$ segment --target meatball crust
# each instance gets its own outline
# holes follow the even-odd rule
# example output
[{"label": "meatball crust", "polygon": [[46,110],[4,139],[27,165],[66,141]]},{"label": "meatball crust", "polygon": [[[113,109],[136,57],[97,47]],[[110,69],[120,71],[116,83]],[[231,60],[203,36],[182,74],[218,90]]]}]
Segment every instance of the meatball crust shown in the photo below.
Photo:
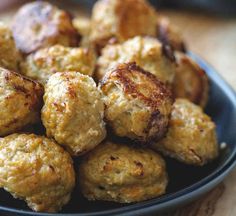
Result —
[{"label": "meatball crust", "polygon": [[156,36],[156,32],[157,16],[155,9],[145,0],[122,0],[124,1],[116,0],[100,0],[95,3],[92,12],[90,41],[99,49],[105,46],[111,38],[112,39],[121,42],[138,35],[143,35]]},{"label": "meatball crust", "polygon": [[124,44],[110,45],[106,46],[102,51],[102,55],[98,59],[98,63],[97,61],[98,68],[96,72],[96,77],[99,81],[103,77],[108,69],[113,67],[119,63],[136,62],[139,66],[155,75],[159,79],[164,82],[172,83],[175,73],[175,59],[171,50],[167,50],[167,47],[163,46],[157,39],[149,37],[141,37],[137,36],[123,43]]},{"label": "meatball crust", "polygon": [[0,50],[0,67],[15,71],[18,71],[18,66],[21,59],[20,53],[18,51],[15,44],[11,31],[7,26],[0,22],[0,45],[1,43]]},{"label": "meatball crust", "polygon": [[66,47],[59,45],[54,45],[54,46],[38,50],[38,51],[27,56],[26,61],[21,64],[21,70],[23,74],[39,81],[44,84],[45,84],[51,75],[57,72],[72,71],[79,71],[80,73],[92,76],[95,67],[96,61],[96,57],[95,53],[93,49],[85,48],[74,48]]},{"label": "meatball crust", "polygon": [[153,75],[150,73],[143,70],[134,63],[130,63],[126,64],[120,64],[115,68],[108,72],[101,82],[100,87],[103,94],[103,99],[105,103],[105,117],[108,123],[111,127],[116,135],[123,137],[127,137],[144,143],[148,143],[154,140],[160,139],[166,132],[173,101],[170,89]]},{"label": "meatball crust", "polygon": [[195,62],[189,57],[182,53],[178,52],[176,52],[177,65],[176,70],[176,74],[173,85],[173,92],[176,98],[186,98],[192,102],[201,106],[202,108],[206,105],[208,98],[208,93],[209,87],[208,78],[204,70]]},{"label": "meatball crust", "polygon": [[13,21],[12,27],[13,35],[15,39],[17,46],[23,54],[28,54],[42,48],[54,45],[59,44],[66,46],[77,46],[79,38],[77,32],[73,26],[71,16],[66,12],[46,2],[42,1],[38,1],[29,3],[22,6],[16,14]]},{"label": "meatball crust", "polygon": [[98,200],[113,201],[123,203],[128,203],[141,201],[157,197],[165,193],[166,188],[168,181],[164,160],[156,153],[149,149],[136,148],[122,144],[118,144],[107,141],[106,143],[103,143],[98,146],[84,158],[79,168],[79,179],[82,192],[85,197],[90,200]]},{"label": "meatball crust", "polygon": [[43,88],[41,85],[15,72],[10,71],[0,67],[0,137],[8,134],[13,133],[21,129],[25,126],[29,124],[37,123],[40,119],[40,110],[42,106]]},{"label": "meatball crust", "polygon": [[203,110],[198,106],[185,99],[177,99],[172,112],[168,131],[165,138],[156,143],[152,146],[154,149],[159,151],[164,154],[174,158],[182,162],[187,164],[201,166],[214,159],[218,156],[218,147],[215,128],[215,125],[210,118],[210,117],[203,113]]},{"label": "meatball crust", "polygon": [[63,73],[56,73],[50,77],[45,89],[44,101],[45,103],[42,112],[42,119],[48,137],[53,137],[59,144],[64,145],[67,150],[73,155],[79,155],[90,150],[100,143],[105,138],[106,134],[105,123],[103,122],[104,110],[104,104],[101,98],[101,93],[97,88],[95,83],[92,78],[86,75],[83,75],[78,72],[65,72]]},{"label": "meatball crust", "polygon": [[26,201],[29,207],[35,211],[50,212],[54,212],[58,211],[70,200],[70,196],[75,184],[75,176],[72,159],[69,154],[65,151],[53,141],[47,138],[31,134],[13,134],[0,139],[0,187],[2,187],[16,198],[22,199]]},{"label": "meatball crust", "polygon": [[168,18],[163,16],[158,16],[157,23],[157,38],[164,44],[168,45],[174,50],[176,50],[182,52],[186,52],[186,46],[182,35],[177,27],[171,24]]}]

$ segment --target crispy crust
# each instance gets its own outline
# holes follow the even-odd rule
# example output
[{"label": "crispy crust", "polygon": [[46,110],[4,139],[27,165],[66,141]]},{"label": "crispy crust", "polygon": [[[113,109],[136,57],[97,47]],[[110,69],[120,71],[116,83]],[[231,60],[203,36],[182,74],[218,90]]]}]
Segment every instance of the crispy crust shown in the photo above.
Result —
[{"label": "crispy crust", "polygon": [[[157,109],[162,101],[163,99],[168,98],[171,100],[173,100],[172,94],[170,89],[162,82],[158,79],[152,74],[146,71],[140,67],[134,62],[129,62],[131,63],[124,64],[120,64],[113,70],[112,71],[107,73],[107,74],[101,82],[101,89],[106,91],[104,88],[109,81],[110,79],[114,79],[121,84],[125,93],[125,94],[132,95],[132,97],[137,98],[138,98],[144,102],[145,104],[153,109]],[[132,79],[136,76],[140,76],[140,79],[142,79],[145,86],[140,86]],[[149,90],[147,95],[146,95],[141,92],[143,88],[145,88]]]},{"label": "crispy crust", "polygon": [[62,73],[56,73],[51,76],[45,86],[44,103],[45,101],[42,111],[42,121],[46,129],[47,136],[55,139],[59,144],[64,146],[72,155],[77,156],[85,153],[91,150],[103,140],[106,136],[105,124],[103,120],[104,112],[104,105],[101,99],[101,92],[98,90],[94,81],[91,77],[81,74],[78,72],[66,72]]},{"label": "crispy crust", "polygon": [[163,83],[152,74],[142,69],[133,62],[129,63],[121,64],[107,72],[107,73],[100,83],[100,87],[104,95],[104,99],[106,107],[105,114],[106,119],[113,130],[118,136],[126,136],[130,138],[146,144],[159,139],[166,133],[168,124],[169,114],[170,114],[173,101],[172,93],[168,86]]},{"label": "crispy crust", "polygon": [[145,35],[156,36],[156,17],[157,17],[155,9],[145,0],[127,0],[123,1],[117,0],[100,0],[96,2],[93,8],[91,22],[92,26],[91,30],[90,39],[95,45],[99,51],[106,45],[111,38],[115,38],[116,41],[121,42],[138,35]]},{"label": "crispy crust", "polygon": [[68,46],[76,46],[79,41],[79,36],[77,32],[73,26],[71,17],[66,11],[60,10],[56,7],[46,2],[36,1],[38,2],[29,3],[20,8],[16,14],[14,18],[12,27],[13,35],[15,39],[17,47],[23,52],[21,53],[28,54],[37,50],[37,49],[57,44]]},{"label": "crispy crust", "polygon": [[1,171],[0,176],[0,187],[2,187],[16,198],[26,201],[29,207],[35,211],[46,212],[57,212],[70,200],[70,196],[75,184],[75,175],[73,166],[73,162],[69,154],[64,149],[57,145],[54,141],[42,136],[38,136],[33,134],[13,134],[0,139],[0,156],[1,154],[0,167]]},{"label": "crispy crust", "polygon": [[157,154],[151,150],[146,148],[138,148],[122,144],[123,143],[114,143],[107,141],[95,148],[95,150],[85,156],[79,168],[79,177],[81,190],[85,197],[91,200],[104,200],[125,203],[137,202],[159,196],[164,193],[168,182],[168,178],[164,160]]},{"label": "crispy crust", "polygon": [[40,118],[40,110],[42,106],[43,86],[38,83],[31,80],[15,72],[0,68],[0,94],[1,98],[0,105],[0,135],[6,135],[17,131],[30,124],[37,123]]},{"label": "crispy crust", "polygon": [[166,135],[163,139],[158,142],[153,144],[152,148],[166,155],[176,159],[184,163],[192,165],[201,166],[206,164],[214,159],[218,156],[218,148],[216,132],[216,127],[214,123],[209,116],[206,115],[200,107],[196,105],[185,99],[177,99],[174,104],[170,119],[168,131]]},{"label": "crispy crust", "polygon": [[178,52],[177,54],[176,52],[177,62],[176,75],[173,86],[173,91],[175,98],[176,98],[180,97],[189,99],[192,102],[201,106],[201,107],[205,107],[206,104],[208,99],[209,83],[208,78],[204,70],[195,62],[187,56]]}]

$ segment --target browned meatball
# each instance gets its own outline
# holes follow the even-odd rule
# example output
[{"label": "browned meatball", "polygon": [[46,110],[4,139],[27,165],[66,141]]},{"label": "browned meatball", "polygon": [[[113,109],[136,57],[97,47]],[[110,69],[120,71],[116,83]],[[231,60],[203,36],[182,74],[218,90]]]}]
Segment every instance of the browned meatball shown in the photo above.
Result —
[{"label": "browned meatball", "polygon": [[165,46],[159,41],[155,38],[151,37],[145,37],[137,36],[130,39],[120,44],[107,45],[102,51],[102,53],[97,62],[97,70],[95,71],[95,75],[96,79],[100,80],[105,74],[108,69],[115,67],[118,63],[122,63],[135,62],[139,66],[153,74],[159,79],[163,82],[168,83],[172,83],[175,75],[175,59],[174,54],[171,49],[167,49],[170,47]]},{"label": "browned meatball", "polygon": [[218,147],[215,126],[210,117],[206,115],[200,107],[196,105],[185,99],[177,99],[174,104],[169,125],[169,128],[165,138],[156,143],[152,146],[154,149],[159,151],[166,155],[167,155],[187,164],[201,166],[216,158],[218,155]]},{"label": "browned meatball", "polygon": [[0,138],[0,187],[2,187],[9,192],[16,198],[22,199],[26,201],[29,207],[35,211],[50,212],[55,212],[60,210],[70,200],[70,196],[75,184],[75,176],[72,159],[69,154],[52,140],[45,137],[39,136],[32,134],[13,134],[4,138]]},{"label": "browned meatball", "polygon": [[176,70],[176,74],[173,85],[173,91],[176,98],[186,98],[193,102],[194,103],[199,105],[203,108],[206,104],[208,99],[208,95],[209,85],[207,76],[204,70],[195,62],[189,57],[182,53],[178,52],[176,52],[177,65]]},{"label": "browned meatball", "polygon": [[5,25],[4,24],[0,22],[0,67],[2,67],[10,70],[17,71],[20,69],[18,68],[21,58],[20,54],[16,47],[15,42],[13,38],[11,30]]},{"label": "browned meatball", "polygon": [[6,135],[17,131],[21,129],[27,125],[35,123],[40,120],[40,110],[42,105],[43,87],[39,84],[17,73],[1,68],[0,69],[0,136]]},{"label": "browned meatball", "polygon": [[172,49],[184,52],[186,51],[186,46],[183,37],[180,32],[178,28],[170,23],[169,19],[163,16],[158,16],[157,23],[157,36],[160,41],[165,44],[170,46]]},{"label": "browned meatball", "polygon": [[99,49],[103,47],[107,44],[110,39],[120,42],[124,41],[135,36],[142,35],[156,36],[156,30],[157,16],[155,11],[148,2],[149,1],[143,0],[100,0],[95,3],[92,13],[91,24],[91,30],[90,39],[97,47]]},{"label": "browned meatball", "polygon": [[59,144],[64,146],[72,155],[79,155],[88,152],[101,142],[106,136],[105,124],[103,120],[104,112],[104,104],[101,98],[101,93],[96,86],[96,84],[92,78],[86,75],[84,75],[78,72],[69,72],[59,73],[59,72],[52,75],[49,79],[45,87],[44,101],[45,103],[42,110],[42,120],[47,132],[47,136],[55,139]]},{"label": "browned meatball", "polygon": [[123,137],[128,137],[132,139],[147,143],[161,138],[166,132],[173,101],[170,89],[163,83],[150,73],[145,71],[134,63],[129,63],[127,64],[120,64],[107,73],[101,82],[100,87],[103,93],[103,99],[105,103],[105,115],[106,119],[116,135]]},{"label": "browned meatball", "polygon": [[13,35],[15,39],[17,47],[19,48],[22,53],[28,54],[37,50],[41,48],[47,47],[56,44],[60,44],[66,46],[76,46],[78,43],[78,35],[72,24],[71,16],[66,12],[46,2],[42,1],[36,1],[22,6],[16,14],[13,21],[12,27]]},{"label": "browned meatball", "polygon": [[85,156],[82,163],[79,168],[79,177],[81,189],[84,196],[90,200],[103,200],[124,203],[138,202],[160,196],[165,192],[168,181],[164,160],[156,153],[150,149],[136,148],[119,143],[105,142],[96,147],[92,152]]}]

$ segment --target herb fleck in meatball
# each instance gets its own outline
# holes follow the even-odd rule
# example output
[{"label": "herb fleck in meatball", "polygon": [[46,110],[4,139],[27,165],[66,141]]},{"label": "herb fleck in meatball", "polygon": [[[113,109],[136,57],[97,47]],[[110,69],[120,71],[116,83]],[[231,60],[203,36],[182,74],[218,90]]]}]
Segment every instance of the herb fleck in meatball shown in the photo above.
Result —
[{"label": "herb fleck in meatball", "polygon": [[96,61],[96,57],[95,53],[93,49],[85,48],[75,48],[65,47],[60,45],[56,45],[48,48],[41,49],[31,54],[27,57],[25,62],[21,64],[22,73],[45,84],[50,76],[56,72],[73,71],[79,71],[80,73],[92,76],[95,66]]},{"label": "herb fleck in meatball", "polygon": [[16,14],[13,21],[12,27],[13,35],[15,39],[17,46],[23,54],[28,54],[42,48],[54,45],[59,44],[66,46],[77,46],[79,38],[77,32],[73,26],[71,16],[66,12],[46,2],[42,1],[38,1],[29,3],[22,6]]},{"label": "herb fleck in meatball", "polygon": [[108,72],[101,82],[100,87],[102,91],[105,104],[105,116],[108,123],[111,127],[116,135],[123,137],[128,137],[135,140],[146,143],[159,139],[166,133],[169,119],[169,114],[170,116],[173,101],[170,89],[163,83],[150,73],[143,70],[134,63],[129,63],[127,64],[120,64],[115,68]]},{"label": "herb fleck in meatball", "polygon": [[122,42],[126,40],[135,36],[142,35],[156,36],[157,28],[156,30],[157,20],[157,16],[155,10],[151,6],[146,0],[98,0],[94,6],[92,11],[91,26],[91,31],[90,40],[100,49],[106,45],[110,39]]},{"label": "herb fleck in meatball", "polygon": [[218,156],[218,148],[215,127],[215,125],[210,118],[210,117],[203,113],[202,109],[198,106],[185,99],[177,99],[172,112],[168,131],[164,139],[161,140],[153,145],[153,148],[182,162],[193,165],[203,165],[210,161],[214,159]]},{"label": "herb fleck in meatball", "polygon": [[13,133],[21,129],[25,126],[30,124],[37,123],[40,119],[40,110],[42,106],[43,88],[41,85],[15,72],[10,71],[0,67],[0,137],[8,134]]},{"label": "herb fleck in meatball", "polygon": [[164,160],[157,154],[153,151],[149,149],[136,148],[116,143],[107,142],[101,144],[97,147],[84,158],[79,168],[79,179],[82,192],[85,197],[90,200],[100,200],[113,201],[123,203],[128,203],[141,201],[157,197],[165,193],[166,188],[168,181]]},{"label": "herb fleck in meatball", "polygon": [[75,176],[71,156],[53,141],[44,137],[33,135],[35,134],[13,134],[11,135],[0,139],[0,187],[2,187],[16,198],[22,199],[26,201],[29,207],[35,211],[50,212],[54,212],[58,211],[70,200],[70,196],[75,184]]},{"label": "herb fleck in meatball", "polygon": [[78,72],[65,72],[63,73],[56,73],[50,77],[48,82],[46,85],[44,99],[45,104],[42,110],[42,120],[45,127],[48,137],[53,137],[59,144],[64,145],[69,152],[73,155],[79,155],[90,150],[100,143],[105,138],[106,134],[105,125],[103,121],[104,111],[104,105],[101,99],[101,94],[92,78],[86,75],[83,75]]},{"label": "herb fleck in meatball", "polygon": [[204,70],[200,68],[200,66],[189,57],[179,52],[176,52],[177,65],[176,70],[176,74],[173,85],[173,92],[176,98],[186,98],[190,100],[190,101],[203,107],[206,105],[208,98],[208,92],[209,88],[208,79],[206,74]]},{"label": "herb fleck in meatball", "polygon": [[173,54],[171,50],[167,50],[168,48],[162,45],[157,39],[149,37],[140,37],[138,36],[129,40],[128,40],[122,44],[114,45],[109,45],[105,47],[102,51],[102,55],[98,59],[98,63],[97,61],[98,68],[96,72],[96,78],[99,80],[104,76],[108,69],[115,67],[119,63],[123,63],[134,62],[145,70],[149,71],[162,81],[165,82],[172,83],[175,73],[175,60]]},{"label": "herb fleck in meatball", "polygon": [[0,23],[0,67],[15,71],[18,71],[18,65],[21,59],[20,55],[16,47],[12,34],[11,30],[5,25],[2,23]]}]

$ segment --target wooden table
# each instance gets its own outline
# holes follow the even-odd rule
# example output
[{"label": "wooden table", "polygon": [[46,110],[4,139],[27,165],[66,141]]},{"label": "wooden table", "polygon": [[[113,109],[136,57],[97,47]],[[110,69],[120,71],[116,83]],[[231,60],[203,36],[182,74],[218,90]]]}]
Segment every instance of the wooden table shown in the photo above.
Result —
[{"label": "wooden table", "polygon": [[[221,75],[236,89],[236,19],[231,19],[219,18],[207,15],[197,14],[195,13],[179,12],[167,10],[168,11],[160,11],[164,14],[169,16],[172,22],[180,27],[187,42],[189,49],[198,54],[214,66]],[[164,215],[167,216],[236,216],[236,168],[224,181],[213,190],[200,199],[186,206]],[[14,8],[5,12],[1,12],[0,16],[0,20],[8,22],[11,18],[15,10]],[[70,7],[68,4],[69,9],[73,8],[73,12],[77,10],[77,6]]]}]

